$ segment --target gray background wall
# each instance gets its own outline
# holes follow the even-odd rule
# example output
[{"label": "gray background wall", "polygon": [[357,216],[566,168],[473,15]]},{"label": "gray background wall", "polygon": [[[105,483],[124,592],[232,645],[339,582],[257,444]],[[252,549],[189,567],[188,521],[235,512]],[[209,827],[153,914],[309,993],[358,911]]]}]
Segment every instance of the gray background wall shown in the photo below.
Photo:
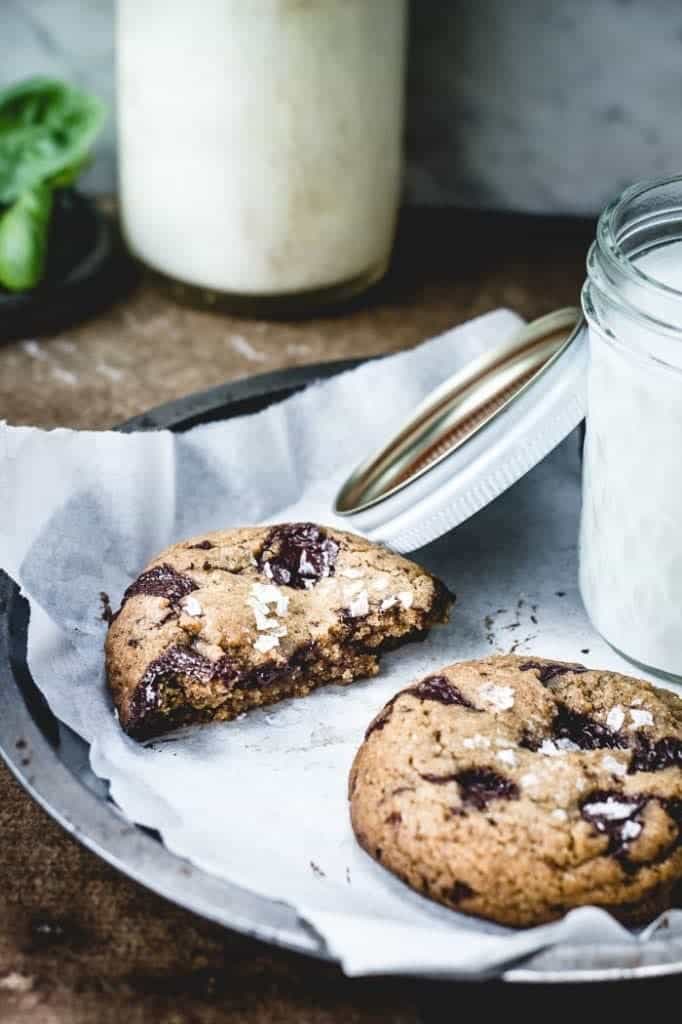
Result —
[{"label": "gray background wall", "polygon": [[[407,134],[407,194],[409,201],[573,213],[594,213],[620,188],[638,178],[682,173],[682,4],[676,0],[413,0]],[[0,0],[0,84],[34,72],[62,75],[86,85],[113,103],[113,0]],[[115,136],[112,116],[86,184],[95,191],[111,191],[115,186]],[[200,15],[201,0],[192,1]]]}]

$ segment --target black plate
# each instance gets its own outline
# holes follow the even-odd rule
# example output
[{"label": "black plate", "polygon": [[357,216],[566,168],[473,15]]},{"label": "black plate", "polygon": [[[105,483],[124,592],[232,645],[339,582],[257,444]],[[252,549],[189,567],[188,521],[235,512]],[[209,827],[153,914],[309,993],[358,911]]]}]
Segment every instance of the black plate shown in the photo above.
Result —
[{"label": "black plate", "polygon": [[[12,579],[0,569],[0,754],[23,787],[73,836],[119,870],[168,899],[222,925],[269,942],[324,959],[331,958],[323,942],[286,904],[265,898],[207,874],[168,851],[154,834],[125,820],[109,800],[107,784],[90,771],[88,744],[55,718],[32,679],[26,657],[30,607]],[[255,412],[316,382],[359,364],[357,359],[280,371],[224,385],[163,405],[120,425],[124,432],[165,428],[180,432],[196,425]],[[502,972],[501,980],[522,983],[604,982],[663,977],[682,973],[682,942],[655,940],[641,946],[552,948]]]}]

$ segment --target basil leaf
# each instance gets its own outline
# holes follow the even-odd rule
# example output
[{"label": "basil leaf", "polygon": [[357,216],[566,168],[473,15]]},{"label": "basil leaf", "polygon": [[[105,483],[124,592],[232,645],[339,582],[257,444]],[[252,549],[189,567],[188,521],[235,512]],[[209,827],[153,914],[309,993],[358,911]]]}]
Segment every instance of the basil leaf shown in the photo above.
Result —
[{"label": "basil leaf", "polygon": [[49,224],[53,195],[51,187],[45,184],[40,184],[26,191],[0,216],[0,285],[12,291],[20,291],[34,287],[40,280],[43,274],[46,256]]},{"label": "basil leaf", "polygon": [[100,100],[62,82],[46,78],[32,78],[0,91],[0,204],[13,203],[26,189],[31,189],[40,182],[62,175],[65,171],[83,163],[104,119],[104,107]]}]

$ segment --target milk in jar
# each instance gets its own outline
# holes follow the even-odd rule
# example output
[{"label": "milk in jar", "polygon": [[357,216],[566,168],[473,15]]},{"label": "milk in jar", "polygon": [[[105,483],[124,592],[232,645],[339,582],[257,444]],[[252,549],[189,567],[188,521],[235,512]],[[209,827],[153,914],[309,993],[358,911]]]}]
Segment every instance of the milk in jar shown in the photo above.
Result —
[{"label": "milk in jar", "polygon": [[639,665],[670,677],[682,678],[682,214],[682,179],[633,187],[604,212],[588,262],[588,277],[582,297],[591,335],[580,552],[580,586],[592,623],[610,644]]},{"label": "milk in jar", "polygon": [[123,231],[131,249],[145,264],[175,280],[229,295],[259,297],[360,291],[383,274],[391,251],[400,192],[406,17],[405,0],[118,0],[117,58],[120,196]]}]

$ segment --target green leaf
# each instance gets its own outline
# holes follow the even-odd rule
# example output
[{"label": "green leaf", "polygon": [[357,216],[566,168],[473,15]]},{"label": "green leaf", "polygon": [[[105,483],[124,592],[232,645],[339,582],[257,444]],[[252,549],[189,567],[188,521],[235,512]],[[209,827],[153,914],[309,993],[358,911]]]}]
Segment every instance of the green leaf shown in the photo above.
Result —
[{"label": "green leaf", "polygon": [[[104,120],[104,107],[99,99],[61,81],[45,78],[32,78],[0,91],[0,204],[11,204],[24,192],[41,182],[53,179],[82,166]],[[67,180],[74,181],[75,174]]]},{"label": "green leaf", "polygon": [[12,291],[21,291],[35,287],[41,279],[44,272],[49,224],[52,205],[52,190],[48,185],[39,184],[32,189],[26,191],[0,216],[0,285]]}]

